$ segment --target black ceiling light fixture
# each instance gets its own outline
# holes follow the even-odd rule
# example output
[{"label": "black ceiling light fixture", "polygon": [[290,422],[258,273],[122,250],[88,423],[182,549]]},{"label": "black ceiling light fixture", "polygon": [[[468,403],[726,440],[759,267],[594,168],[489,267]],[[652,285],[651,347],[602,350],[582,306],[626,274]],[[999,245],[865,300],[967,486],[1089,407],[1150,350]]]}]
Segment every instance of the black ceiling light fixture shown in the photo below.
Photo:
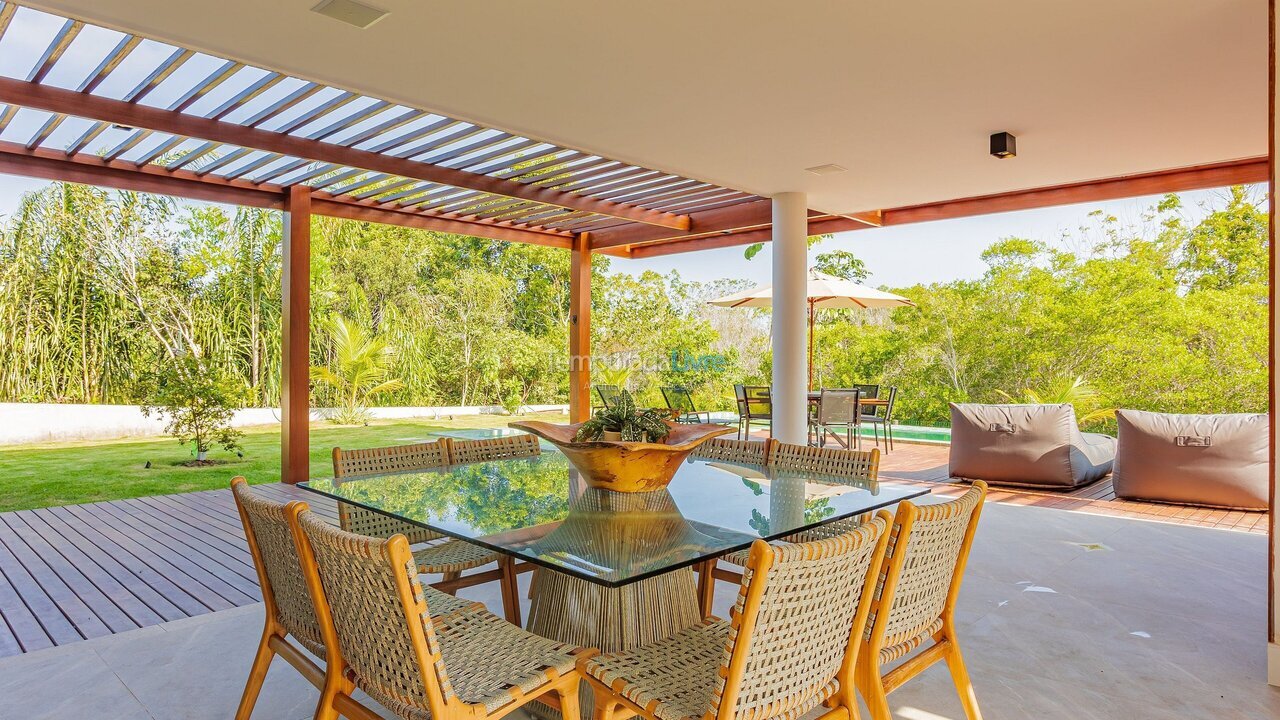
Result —
[{"label": "black ceiling light fixture", "polygon": [[993,133],[990,137],[990,154],[999,159],[1004,159],[1016,157],[1016,137],[1008,132]]}]

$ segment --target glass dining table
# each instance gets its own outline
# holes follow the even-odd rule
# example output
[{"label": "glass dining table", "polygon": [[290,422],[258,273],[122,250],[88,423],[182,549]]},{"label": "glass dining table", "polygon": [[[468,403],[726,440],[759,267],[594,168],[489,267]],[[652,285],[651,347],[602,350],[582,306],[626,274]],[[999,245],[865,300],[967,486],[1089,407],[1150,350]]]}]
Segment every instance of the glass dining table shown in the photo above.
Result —
[{"label": "glass dining table", "polygon": [[425,471],[338,479],[316,479],[299,484],[308,491],[359,506],[535,564],[528,630],[550,638],[609,651],[622,650],[669,636],[702,620],[693,566],[750,546],[755,539],[775,540],[800,531],[868,513],[929,492],[922,486],[902,483],[861,481],[763,466],[690,459],[683,464],[666,490],[628,494],[587,488],[565,456],[551,449],[533,457],[442,467]]}]

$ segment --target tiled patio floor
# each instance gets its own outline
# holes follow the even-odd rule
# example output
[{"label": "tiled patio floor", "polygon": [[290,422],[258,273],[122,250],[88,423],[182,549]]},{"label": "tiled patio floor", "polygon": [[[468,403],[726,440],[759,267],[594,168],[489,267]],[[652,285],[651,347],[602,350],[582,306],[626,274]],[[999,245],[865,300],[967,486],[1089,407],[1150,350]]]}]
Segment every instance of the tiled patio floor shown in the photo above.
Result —
[{"label": "tiled patio floor", "polygon": [[[1258,720],[1280,716],[1280,690],[1265,685],[1266,538],[1252,534],[990,503],[983,514],[959,607],[960,636],[983,712],[987,720]],[[36,720],[85,716],[105,720],[223,720],[232,716],[261,627],[261,605],[251,605],[0,660],[0,717]],[[889,697],[899,720],[959,720],[963,717],[944,666],[936,666]],[[279,660],[268,677],[255,719],[302,720],[311,716],[316,691]],[[461,593],[498,607],[496,587],[484,586]],[[723,614],[734,597],[734,588],[720,583],[716,610]]]}]

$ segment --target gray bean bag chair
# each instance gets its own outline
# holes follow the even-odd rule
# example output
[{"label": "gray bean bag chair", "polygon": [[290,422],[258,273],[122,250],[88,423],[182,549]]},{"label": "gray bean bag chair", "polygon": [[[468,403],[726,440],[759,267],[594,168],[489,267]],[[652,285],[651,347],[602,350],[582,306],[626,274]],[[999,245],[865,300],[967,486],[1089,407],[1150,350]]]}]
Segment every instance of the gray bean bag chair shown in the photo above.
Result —
[{"label": "gray bean bag chair", "polygon": [[1061,490],[1072,489],[1101,479],[1111,471],[1116,449],[1116,439],[1106,435],[1080,432],[1073,407],[1069,404],[1028,404],[996,405],[951,403],[951,439],[949,469],[952,478],[967,480],[981,479],[993,484]]},{"label": "gray bean bag chair", "polygon": [[1119,440],[1113,483],[1117,497],[1242,510],[1266,510],[1268,506],[1269,474],[1268,467],[1268,420],[1266,414],[1229,414],[1207,415],[1168,414],[1121,409],[1117,413]]}]

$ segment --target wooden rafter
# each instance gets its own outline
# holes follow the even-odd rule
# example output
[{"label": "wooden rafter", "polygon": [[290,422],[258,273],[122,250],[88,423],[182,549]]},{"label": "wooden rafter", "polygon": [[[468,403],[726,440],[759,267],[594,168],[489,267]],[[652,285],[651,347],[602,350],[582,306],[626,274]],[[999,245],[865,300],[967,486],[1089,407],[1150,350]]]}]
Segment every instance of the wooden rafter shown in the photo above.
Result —
[{"label": "wooden rafter", "polygon": [[[205,201],[264,208],[282,209],[285,187],[224,179],[182,170],[172,171],[151,165],[138,166],[128,161],[107,161],[79,156],[69,157],[59,151],[40,148],[30,149],[16,143],[0,142],[0,172],[57,181],[73,182],[117,189],[152,193]],[[572,242],[572,233],[519,228],[508,224],[483,222],[421,212],[399,211],[322,192],[314,192],[312,210],[314,214],[417,228],[508,241],[568,248]]]},{"label": "wooden rafter", "polygon": [[690,221],[688,216],[656,211],[635,205],[610,201],[394,156],[197,116],[8,78],[0,78],[0,103],[74,116],[120,125],[231,145],[420,180],[553,206],[579,210],[677,230],[688,228]]},{"label": "wooden rafter", "polygon": [[[814,235],[873,227],[898,225],[1029,209],[1262,182],[1268,178],[1268,160],[1262,157],[1145,173],[895,208],[872,212],[833,216],[810,211],[810,233]],[[769,201],[761,200],[690,215],[691,229],[676,233],[634,224],[617,225],[592,232],[594,251],[626,257],[641,258],[763,242],[771,239]]]}]

